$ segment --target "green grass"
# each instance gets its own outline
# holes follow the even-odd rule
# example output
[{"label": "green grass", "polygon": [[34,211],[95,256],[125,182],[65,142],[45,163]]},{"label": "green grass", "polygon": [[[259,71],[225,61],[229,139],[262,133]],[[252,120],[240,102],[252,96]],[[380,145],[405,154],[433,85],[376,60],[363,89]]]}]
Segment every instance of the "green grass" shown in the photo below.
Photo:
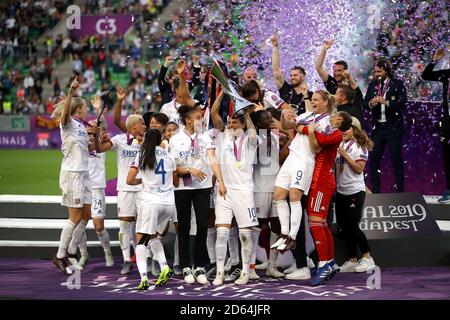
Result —
[{"label": "green grass", "polygon": [[[59,150],[0,150],[0,194],[14,194],[37,195],[60,195],[59,182],[59,175],[62,158],[62,152]],[[106,174],[108,180],[117,176],[116,152],[108,152],[106,159]]]}]

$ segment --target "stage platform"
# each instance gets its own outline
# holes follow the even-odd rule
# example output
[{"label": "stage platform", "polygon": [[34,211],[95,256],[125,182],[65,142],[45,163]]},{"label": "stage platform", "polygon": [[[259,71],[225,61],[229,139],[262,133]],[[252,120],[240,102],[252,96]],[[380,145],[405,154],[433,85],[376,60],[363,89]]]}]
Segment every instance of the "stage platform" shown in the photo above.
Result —
[{"label": "stage platform", "polygon": [[337,273],[333,279],[318,287],[311,287],[307,280],[293,281],[267,278],[261,273],[262,278],[240,287],[230,283],[219,286],[193,284],[188,286],[180,277],[172,277],[166,286],[146,291],[138,291],[139,275],[135,266],[130,275],[120,276],[121,265],[118,258],[114,267],[109,268],[104,265],[104,259],[93,259],[80,274],[79,283],[58,271],[49,260],[31,259],[16,259],[0,258],[0,298],[20,299],[109,300],[238,300],[245,299],[245,301],[256,300],[344,300],[441,299],[450,299],[450,267],[394,268],[382,268],[379,274],[379,282],[373,282],[368,278],[374,275],[367,273]]}]

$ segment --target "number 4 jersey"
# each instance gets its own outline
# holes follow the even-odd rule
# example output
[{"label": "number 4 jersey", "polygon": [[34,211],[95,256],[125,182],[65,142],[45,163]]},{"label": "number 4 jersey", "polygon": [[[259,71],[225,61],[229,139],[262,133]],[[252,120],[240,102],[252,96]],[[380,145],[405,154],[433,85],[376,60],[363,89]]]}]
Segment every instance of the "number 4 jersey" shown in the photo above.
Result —
[{"label": "number 4 jersey", "polygon": [[172,173],[177,170],[174,159],[170,156],[168,152],[160,147],[156,147],[155,151],[156,161],[154,169],[147,168],[143,169],[139,168],[139,163],[141,154],[139,152],[138,154],[133,162],[132,161],[131,167],[138,169],[141,175],[143,188],[140,196],[143,201],[148,201],[153,204],[170,205],[175,205],[173,179]]}]

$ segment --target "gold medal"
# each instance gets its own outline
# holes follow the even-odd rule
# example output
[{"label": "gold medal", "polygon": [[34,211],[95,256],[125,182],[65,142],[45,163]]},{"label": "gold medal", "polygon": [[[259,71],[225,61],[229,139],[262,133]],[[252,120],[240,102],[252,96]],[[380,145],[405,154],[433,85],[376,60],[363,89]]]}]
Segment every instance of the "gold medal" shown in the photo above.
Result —
[{"label": "gold medal", "polygon": [[242,163],[239,161],[235,163],[235,166],[239,169],[243,168],[242,167]]}]

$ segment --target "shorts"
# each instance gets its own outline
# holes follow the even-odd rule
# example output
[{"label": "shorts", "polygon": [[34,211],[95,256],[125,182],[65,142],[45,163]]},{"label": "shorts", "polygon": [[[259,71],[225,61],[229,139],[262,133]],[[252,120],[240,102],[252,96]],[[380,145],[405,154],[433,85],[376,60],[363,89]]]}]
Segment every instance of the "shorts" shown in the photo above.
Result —
[{"label": "shorts", "polygon": [[256,213],[256,209],[254,205],[254,191],[248,191],[228,189],[224,199],[223,197],[217,194],[216,198],[215,207],[216,208],[215,213],[216,217],[215,224],[231,224],[233,216],[235,217],[238,227],[239,228],[243,228],[255,226],[259,225]]},{"label": "shorts", "polygon": [[137,215],[137,208],[138,192],[132,191],[118,191],[117,202],[117,207],[118,217],[136,217]]},{"label": "shorts", "polygon": [[136,228],[136,233],[146,234],[153,235],[157,233],[160,234],[164,233],[165,230],[170,218],[176,213],[175,205],[170,206],[170,205],[153,204],[148,202],[143,202],[137,219]]},{"label": "shorts", "polygon": [[326,220],[329,211],[329,207],[332,197],[334,193],[334,190],[321,189],[317,188],[311,189],[308,198],[308,202],[307,209],[309,217],[314,216],[319,217]]},{"label": "shorts", "polygon": [[106,215],[105,191],[105,189],[103,188],[95,188],[93,189],[92,190],[92,200],[91,213],[91,217],[94,219],[104,219]]},{"label": "shorts", "polygon": [[176,207],[175,210],[173,212],[172,217],[171,215],[170,220],[174,223],[178,223],[177,214]]},{"label": "shorts", "polygon": [[302,190],[305,195],[308,194],[312,179],[314,168],[314,162],[306,160],[298,156],[291,152],[282,166],[278,174],[275,182],[275,186],[287,190],[293,189],[297,189]]},{"label": "shorts", "polygon": [[84,204],[91,204],[92,200],[91,189],[91,183],[88,171],[69,171],[61,170],[59,184],[62,191],[62,198],[61,205],[71,208],[82,208]]},{"label": "shorts", "polygon": [[256,209],[257,217],[260,219],[265,219],[273,217],[278,217],[277,213],[276,208],[273,204],[273,193],[271,192],[255,192],[254,195],[254,201]]}]

